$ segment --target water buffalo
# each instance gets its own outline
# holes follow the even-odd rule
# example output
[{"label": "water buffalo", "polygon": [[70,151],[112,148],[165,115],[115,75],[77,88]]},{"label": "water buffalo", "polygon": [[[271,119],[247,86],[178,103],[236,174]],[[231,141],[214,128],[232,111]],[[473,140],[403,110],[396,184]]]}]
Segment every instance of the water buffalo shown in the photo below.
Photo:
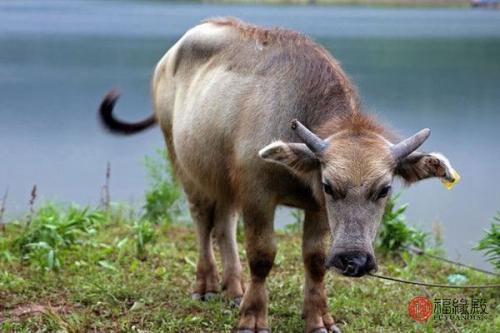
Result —
[{"label": "water buffalo", "polygon": [[[304,35],[290,30],[261,28],[228,17],[209,20],[189,30],[160,60],[154,72],[152,83],[153,115],[140,123],[127,123],[114,118],[112,111],[118,95],[112,92],[106,96],[100,108],[101,121],[110,131],[125,134],[135,133],[158,123],[163,132],[175,173],[182,184],[189,202],[191,215],[196,224],[199,243],[199,257],[193,297],[203,299],[220,290],[211,238],[213,234],[220,249],[223,268],[222,287],[229,297],[241,300],[238,333],[268,332],[266,278],[271,270],[277,249],[274,235],[273,218],[277,205],[297,207],[305,211],[302,252],[305,269],[305,279],[303,312],[306,332],[340,332],[328,310],[324,282],[325,270],[332,268],[347,276],[358,277],[377,269],[373,248],[373,243],[394,178],[399,177],[409,184],[432,176],[453,181],[454,172],[446,158],[442,154],[420,152],[416,150],[429,136],[430,131],[425,129],[402,141],[397,140],[387,129],[373,118],[363,113],[356,89],[335,59],[323,48]],[[244,286],[235,233],[238,213],[243,216],[247,254],[251,275],[248,285]]]}]

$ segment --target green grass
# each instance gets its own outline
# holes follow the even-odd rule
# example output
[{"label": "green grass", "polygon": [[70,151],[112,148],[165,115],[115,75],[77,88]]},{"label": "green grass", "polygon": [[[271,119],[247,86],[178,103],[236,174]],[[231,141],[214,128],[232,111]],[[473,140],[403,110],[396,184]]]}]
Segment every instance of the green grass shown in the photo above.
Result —
[{"label": "green grass", "polygon": [[145,166],[147,171],[149,186],[145,194],[145,201],[143,218],[151,221],[155,223],[170,222],[172,218],[177,217],[181,214],[182,191],[175,182],[172,176],[173,172],[168,157],[168,152],[164,149],[157,149],[155,156],[145,156]]},{"label": "green grass", "polygon": [[[154,228],[155,242],[146,242],[147,258],[138,258],[137,245],[138,229],[122,210],[115,209],[97,223],[83,222],[91,231],[79,233],[78,241],[63,247],[58,247],[60,264],[57,269],[47,270],[35,260],[26,260],[14,246],[29,233],[22,224],[8,224],[5,234],[0,234],[0,332],[64,331],[69,332],[230,332],[237,321],[238,311],[222,296],[206,302],[193,301],[190,297],[191,287],[194,280],[197,255],[195,233],[192,226],[165,223],[156,225],[148,224],[146,228]],[[423,324],[412,321],[407,314],[407,303],[412,297],[423,294],[420,288],[387,282],[372,278],[350,279],[329,273],[327,279],[329,306],[343,332],[452,332],[448,322],[439,320],[431,320]],[[276,262],[268,281],[270,296],[270,324],[274,332],[303,332],[301,316],[303,271],[300,248],[300,236],[297,231],[278,232],[278,253]],[[444,265],[437,261],[406,255],[379,256],[380,273],[392,276],[446,283],[447,274],[460,272],[466,275],[471,283],[499,283],[499,280],[481,274]],[[499,292],[494,290],[459,290],[429,289],[433,297],[449,298],[474,297],[487,299],[490,316],[487,320],[453,322],[461,332],[500,332]],[[240,249],[242,259],[245,263],[245,253]]]},{"label": "green grass", "polygon": [[493,219],[490,229],[485,230],[485,233],[483,237],[474,248],[474,250],[483,251],[487,261],[489,261],[496,269],[500,271],[500,213],[499,211]]},{"label": "green grass", "polygon": [[376,244],[379,251],[385,254],[396,253],[409,247],[412,246],[422,249],[427,248],[427,242],[428,234],[414,227],[408,225],[404,214],[409,205],[407,204],[397,206],[400,194],[398,194],[389,198],[385,210],[378,232]]},{"label": "green grass", "polygon": [[[238,311],[223,295],[207,302],[193,301],[190,296],[198,257],[194,227],[181,223],[185,204],[180,190],[170,176],[166,155],[160,150],[158,156],[147,158],[146,163],[151,185],[146,194],[146,204],[138,215],[128,207],[114,204],[106,210],[47,204],[43,205],[31,216],[29,225],[24,221],[12,221],[0,235],[0,332],[231,332],[237,323]],[[473,297],[486,300],[489,314],[487,320],[465,320],[452,322],[431,319],[425,323],[416,323],[408,317],[407,306],[410,299],[426,292],[416,287],[388,282],[372,278],[350,279],[329,273],[327,277],[328,299],[331,311],[343,332],[452,332],[452,324],[460,332],[500,332],[499,291],[491,289],[478,290],[430,289],[431,297],[457,299]],[[406,245],[426,246],[426,234],[408,225],[403,216],[406,206],[398,207],[392,198],[387,207],[377,242],[380,274],[409,279],[446,284],[449,274],[461,273],[472,284],[500,283],[500,279],[472,271],[459,269],[425,257],[415,257],[404,251]],[[301,318],[303,271],[300,245],[303,212],[293,211],[294,223],[277,233],[279,251],[268,284],[270,299],[270,324],[274,332],[302,332],[304,328]],[[498,230],[493,229],[485,237],[482,250],[491,256],[498,253]],[[243,232],[238,228],[238,239],[242,261],[246,261],[243,245]],[[432,252],[439,253],[441,249],[429,248]],[[245,275],[248,280],[248,270],[245,264]]]}]

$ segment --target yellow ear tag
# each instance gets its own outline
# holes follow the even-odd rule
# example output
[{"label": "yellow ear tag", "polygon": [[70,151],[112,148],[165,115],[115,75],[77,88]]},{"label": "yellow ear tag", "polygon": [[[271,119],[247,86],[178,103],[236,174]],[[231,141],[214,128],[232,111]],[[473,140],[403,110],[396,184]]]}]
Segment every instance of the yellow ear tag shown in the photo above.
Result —
[{"label": "yellow ear tag", "polygon": [[458,174],[456,170],[452,169],[451,172],[451,174],[454,179],[453,181],[449,181],[444,178],[441,179],[441,181],[445,187],[446,188],[449,190],[450,190],[459,182],[461,178],[459,174]]}]

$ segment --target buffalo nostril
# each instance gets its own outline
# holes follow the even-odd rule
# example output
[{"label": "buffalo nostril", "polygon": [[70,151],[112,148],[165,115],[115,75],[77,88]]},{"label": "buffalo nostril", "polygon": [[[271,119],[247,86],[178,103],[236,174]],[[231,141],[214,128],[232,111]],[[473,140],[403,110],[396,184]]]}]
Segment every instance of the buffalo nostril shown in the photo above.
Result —
[{"label": "buffalo nostril", "polygon": [[367,254],[362,252],[354,251],[339,254],[336,256],[334,256],[333,265],[334,267],[338,268],[341,273],[347,276],[354,277],[358,277],[362,276],[368,272],[371,268],[371,262],[369,254]]},{"label": "buffalo nostril", "polygon": [[375,262],[372,256],[368,253],[357,251],[348,251],[350,252],[345,252],[334,255],[329,258],[326,263],[326,267],[330,268],[334,267],[339,272],[346,276],[355,277],[360,277],[371,271],[376,267]]},{"label": "buffalo nostril", "polygon": [[343,272],[344,274],[349,275],[355,275],[357,271],[357,269],[355,263],[352,261],[348,261],[348,262]]}]

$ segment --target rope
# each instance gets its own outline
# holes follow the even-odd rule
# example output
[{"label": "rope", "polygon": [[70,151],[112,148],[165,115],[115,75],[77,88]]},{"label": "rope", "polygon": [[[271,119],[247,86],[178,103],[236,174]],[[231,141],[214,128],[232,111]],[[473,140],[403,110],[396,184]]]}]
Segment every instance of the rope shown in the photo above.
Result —
[{"label": "rope", "polygon": [[454,265],[463,267],[480,272],[494,276],[500,276],[500,274],[499,274],[479,268],[472,266],[468,265],[455,261],[445,258],[427,253],[422,249],[412,246],[407,246],[406,249],[418,255],[421,255],[429,257],[434,259],[443,261]]},{"label": "rope", "polygon": [[496,288],[500,288],[500,284],[482,285],[455,285],[445,284],[425,283],[423,282],[406,280],[392,277],[388,277],[383,275],[368,273],[369,276],[392,281],[408,284],[423,286],[429,287],[444,288],[468,289],[473,289]]},{"label": "rope", "polygon": [[[370,276],[391,281],[415,285],[419,286],[422,291],[427,295],[427,297],[431,298],[431,294],[429,292],[425,287],[449,288],[458,289],[471,289],[500,288],[500,284],[498,285],[467,285],[463,286],[455,285],[439,284],[429,283],[425,283],[417,281],[410,281],[402,279],[396,278],[388,277],[381,275],[369,273]],[[428,257],[446,262],[452,264],[495,276],[500,276],[500,274],[495,273],[471,266],[463,264],[459,262],[454,261],[427,253],[422,249],[413,246],[409,246],[405,248],[417,255],[424,255]],[[460,332],[454,323],[447,316],[446,321],[450,325],[454,332],[458,333]]]}]

